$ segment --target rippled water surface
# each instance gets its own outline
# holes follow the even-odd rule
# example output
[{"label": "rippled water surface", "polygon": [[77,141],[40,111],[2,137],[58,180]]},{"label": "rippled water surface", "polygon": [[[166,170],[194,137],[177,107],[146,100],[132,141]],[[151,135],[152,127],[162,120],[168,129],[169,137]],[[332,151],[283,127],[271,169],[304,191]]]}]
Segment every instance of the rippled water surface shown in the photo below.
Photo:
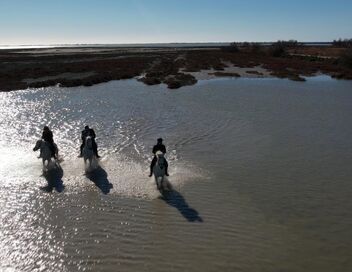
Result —
[{"label": "rippled water surface", "polygon": [[[274,79],[247,79],[202,81],[197,85],[172,91],[162,86],[146,86],[133,80],[112,82],[91,87],[34,89],[0,94],[0,204],[1,210],[0,241],[0,270],[17,271],[323,271],[348,271],[352,269],[352,124],[352,82],[337,81],[322,77],[309,80],[305,83]],[[174,190],[163,197],[155,188],[154,180],[148,177],[151,149],[158,137],[164,137],[170,168],[169,180]],[[61,170],[53,170],[43,176],[40,162],[32,149],[45,124],[52,129],[62,157]],[[81,131],[86,123],[95,129],[101,155],[100,168],[91,175],[85,176],[82,159],[78,159]]]}]

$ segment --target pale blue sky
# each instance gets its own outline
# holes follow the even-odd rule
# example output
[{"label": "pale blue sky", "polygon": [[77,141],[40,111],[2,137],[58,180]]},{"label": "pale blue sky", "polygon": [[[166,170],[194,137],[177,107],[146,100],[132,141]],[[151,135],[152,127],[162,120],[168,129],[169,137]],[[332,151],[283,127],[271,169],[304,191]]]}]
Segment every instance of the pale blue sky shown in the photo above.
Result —
[{"label": "pale blue sky", "polygon": [[135,0],[0,0],[0,44],[40,44],[85,43],[140,43],[163,42],[205,42],[228,41],[274,41],[280,39],[296,39],[300,41],[329,41],[339,38],[352,38],[352,0],[297,0],[293,1],[273,0]]}]

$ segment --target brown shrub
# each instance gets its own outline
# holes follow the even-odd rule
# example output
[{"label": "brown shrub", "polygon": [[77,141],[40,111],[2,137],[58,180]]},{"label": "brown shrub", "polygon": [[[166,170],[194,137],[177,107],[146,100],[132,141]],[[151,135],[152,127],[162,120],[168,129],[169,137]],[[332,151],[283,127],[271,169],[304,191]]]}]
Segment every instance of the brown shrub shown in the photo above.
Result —
[{"label": "brown shrub", "polygon": [[352,48],[350,48],[346,50],[339,59],[339,61],[340,63],[348,68],[351,68],[352,70]]}]

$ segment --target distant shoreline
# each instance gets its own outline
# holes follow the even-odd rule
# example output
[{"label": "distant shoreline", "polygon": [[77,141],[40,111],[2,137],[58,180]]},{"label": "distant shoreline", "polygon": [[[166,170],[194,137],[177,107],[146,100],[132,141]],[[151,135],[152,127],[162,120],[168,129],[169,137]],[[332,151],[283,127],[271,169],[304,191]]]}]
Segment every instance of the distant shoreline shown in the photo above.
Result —
[{"label": "distant shoreline", "polygon": [[[136,48],[178,48],[197,47],[195,48],[204,47],[214,47],[229,46],[232,42],[201,42],[197,43],[143,43],[109,44],[59,44],[37,45],[0,45],[0,50],[25,49],[35,49],[58,48],[131,48],[129,47]],[[331,46],[333,42],[303,42],[300,44],[307,46]],[[276,42],[258,42],[259,45],[268,46]]]},{"label": "distant shoreline", "polygon": [[261,46],[256,44],[234,50],[231,46],[186,46],[159,47],[155,43],[153,47],[139,46],[132,47],[91,46],[6,49],[0,50],[0,91],[5,91],[52,86],[59,84],[64,87],[81,86],[88,86],[113,80],[136,78],[148,85],[153,85],[163,83],[172,89],[195,84],[199,79],[219,77],[273,77],[286,78],[298,81],[305,81],[304,76],[311,76],[317,74],[326,74],[335,78],[352,79],[352,69],[339,63],[340,57],[347,49],[324,45],[311,45],[285,49],[285,54],[278,56],[271,55],[272,45]]}]

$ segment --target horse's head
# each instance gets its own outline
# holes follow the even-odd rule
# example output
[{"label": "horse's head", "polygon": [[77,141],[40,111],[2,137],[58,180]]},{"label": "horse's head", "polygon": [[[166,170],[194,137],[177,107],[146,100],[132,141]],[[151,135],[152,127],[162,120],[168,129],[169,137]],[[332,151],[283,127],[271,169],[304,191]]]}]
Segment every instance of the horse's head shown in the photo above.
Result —
[{"label": "horse's head", "polygon": [[94,148],[93,147],[93,141],[91,136],[87,136],[86,139],[86,146],[90,149]]},{"label": "horse's head", "polygon": [[157,151],[155,155],[156,155],[157,159],[158,166],[159,165],[162,169],[165,165],[165,159],[164,155],[161,151]]},{"label": "horse's head", "polygon": [[32,149],[35,151],[41,148],[42,142],[42,140],[38,140],[36,143],[35,147]]}]

